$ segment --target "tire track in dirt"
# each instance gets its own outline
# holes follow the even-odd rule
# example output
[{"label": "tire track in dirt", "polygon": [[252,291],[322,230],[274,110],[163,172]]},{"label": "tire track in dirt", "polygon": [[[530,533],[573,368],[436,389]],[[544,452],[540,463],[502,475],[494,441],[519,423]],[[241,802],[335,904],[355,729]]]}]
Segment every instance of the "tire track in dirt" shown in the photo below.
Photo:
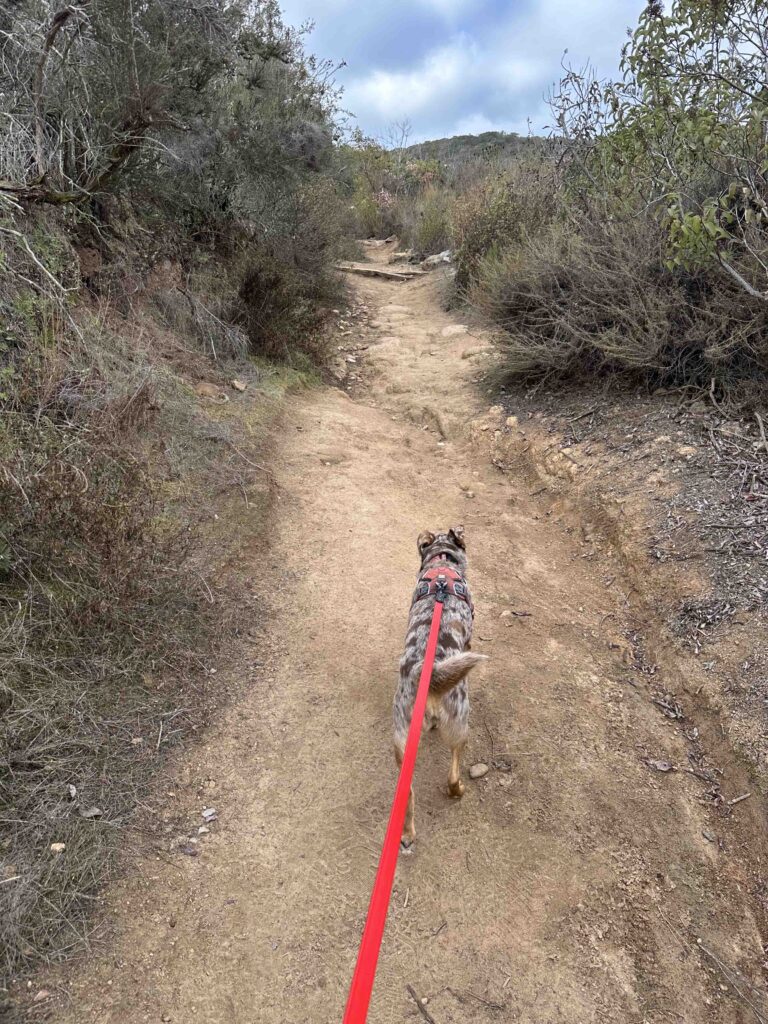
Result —
[{"label": "tire track in dirt", "polygon": [[439,306],[435,279],[398,283],[363,280],[353,287],[377,311],[379,341],[366,353],[367,392],[356,401],[330,388],[301,397],[284,427],[274,467],[280,494],[270,538],[253,535],[253,588],[268,604],[267,628],[230,670],[253,684],[179,764],[172,788],[191,823],[214,798],[220,819],[196,858],[148,854],[107,896],[105,914],[115,933],[92,962],[69,974],[69,1000],[56,1017],[65,1022],[313,1022],[340,1021],[394,783],[390,710],[416,564],[415,538],[422,529],[464,523],[477,613],[474,647],[493,659],[471,678],[472,732],[465,765],[483,759],[495,767],[456,804],[444,792],[449,755],[427,735],[416,766],[417,840],[413,854],[401,857],[370,1018],[376,1024],[420,1019],[405,986],[424,996],[435,1022],[517,1021],[534,1024],[747,1022],[759,1019],[689,936],[696,933],[721,960],[759,983],[761,941],[741,867],[702,833],[712,828],[698,779],[651,772],[643,757],[686,762],[686,739],[631,684],[627,667],[608,642],[627,622],[610,560],[586,562],[575,539],[541,512],[524,482],[504,476],[487,460],[488,430],[471,385],[475,361],[462,355],[485,342],[467,337]]}]

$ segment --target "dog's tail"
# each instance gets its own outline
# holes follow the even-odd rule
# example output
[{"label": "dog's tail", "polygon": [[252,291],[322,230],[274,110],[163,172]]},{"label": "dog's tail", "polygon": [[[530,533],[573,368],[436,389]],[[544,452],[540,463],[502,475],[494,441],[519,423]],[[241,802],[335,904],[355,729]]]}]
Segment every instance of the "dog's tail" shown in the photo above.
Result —
[{"label": "dog's tail", "polygon": [[454,688],[469,672],[473,667],[483,661],[488,660],[488,656],[470,652],[465,652],[444,659],[435,663],[431,679],[430,690],[433,694],[442,695]]}]

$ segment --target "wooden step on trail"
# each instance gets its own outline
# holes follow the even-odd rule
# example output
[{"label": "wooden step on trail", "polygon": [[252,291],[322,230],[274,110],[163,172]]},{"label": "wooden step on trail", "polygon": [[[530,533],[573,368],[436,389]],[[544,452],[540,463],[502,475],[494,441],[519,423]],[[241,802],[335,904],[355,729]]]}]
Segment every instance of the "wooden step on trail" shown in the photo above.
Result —
[{"label": "wooden step on trail", "polygon": [[392,280],[400,280],[405,281],[417,276],[423,276],[426,272],[416,267],[397,269],[387,266],[365,263],[349,262],[345,261],[336,264],[336,269],[341,271],[358,274],[365,276],[377,276]]}]

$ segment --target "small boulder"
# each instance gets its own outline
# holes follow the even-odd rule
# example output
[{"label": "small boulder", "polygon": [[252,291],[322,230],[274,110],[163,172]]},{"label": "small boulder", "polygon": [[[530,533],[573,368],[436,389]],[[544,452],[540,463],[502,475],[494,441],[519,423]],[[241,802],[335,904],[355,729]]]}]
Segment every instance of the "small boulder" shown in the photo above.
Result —
[{"label": "small boulder", "polygon": [[450,264],[452,257],[451,250],[446,250],[438,254],[432,255],[423,260],[420,265],[422,269],[429,270],[441,265]]}]

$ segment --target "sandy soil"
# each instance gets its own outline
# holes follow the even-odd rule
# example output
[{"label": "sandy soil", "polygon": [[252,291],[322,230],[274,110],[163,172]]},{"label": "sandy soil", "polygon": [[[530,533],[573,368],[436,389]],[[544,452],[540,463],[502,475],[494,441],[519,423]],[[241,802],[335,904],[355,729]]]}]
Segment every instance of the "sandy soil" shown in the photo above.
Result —
[{"label": "sandy soil", "polygon": [[465,767],[483,760],[493,768],[456,803],[444,791],[449,754],[427,735],[416,766],[417,838],[412,853],[401,856],[370,1018],[372,1024],[423,1020],[405,986],[412,986],[435,1023],[505,1021],[539,1024],[747,1022],[764,1019],[763,952],[755,890],[760,854],[748,848],[746,800],[727,819],[713,814],[700,778],[647,764],[687,765],[690,751],[683,724],[665,717],[632,680],[620,643],[628,613],[609,553],[587,561],[575,530],[552,518],[524,480],[504,475],[487,459],[491,426],[472,383],[477,361],[461,356],[485,344],[440,309],[435,276],[404,282],[359,278],[353,286],[376,322],[363,336],[339,339],[347,348],[362,340],[364,386],[352,397],[333,387],[300,397],[285,423],[273,468],[280,488],[271,535],[252,537],[252,588],[264,605],[266,627],[245,647],[233,673],[251,681],[243,696],[178,764],[167,813],[186,815],[186,835],[196,836],[202,808],[214,806],[218,815],[193,858],[175,848],[145,854],[107,896],[104,914],[112,933],[88,963],[68,971],[54,1019],[71,1024],[137,1024],[144,1021],[321,1024],[340,1021],[395,779],[389,715],[416,564],[416,536],[422,529],[464,523],[477,610],[474,648],[492,657],[472,678],[473,726]]}]

